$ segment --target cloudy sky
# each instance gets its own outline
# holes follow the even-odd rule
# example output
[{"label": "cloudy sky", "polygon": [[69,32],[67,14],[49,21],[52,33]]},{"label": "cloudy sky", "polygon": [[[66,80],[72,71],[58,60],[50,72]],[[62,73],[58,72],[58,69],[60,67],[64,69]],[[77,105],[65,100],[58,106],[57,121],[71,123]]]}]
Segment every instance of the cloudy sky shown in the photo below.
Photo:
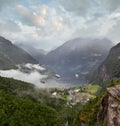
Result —
[{"label": "cloudy sky", "polygon": [[37,48],[41,48],[47,50],[53,49],[68,40],[78,37],[106,37],[110,39],[115,42],[119,42],[120,40],[120,0],[0,0],[0,35],[5,37],[11,40],[15,43],[19,42],[17,43],[29,44]]}]

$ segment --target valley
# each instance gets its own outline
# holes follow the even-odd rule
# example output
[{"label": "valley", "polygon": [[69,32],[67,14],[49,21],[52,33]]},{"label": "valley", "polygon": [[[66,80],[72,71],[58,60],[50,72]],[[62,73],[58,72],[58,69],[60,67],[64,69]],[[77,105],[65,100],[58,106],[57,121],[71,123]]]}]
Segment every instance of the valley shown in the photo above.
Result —
[{"label": "valley", "polygon": [[[35,84],[36,86],[44,88],[51,87],[61,87],[66,88],[83,85],[89,83],[89,79],[97,68],[103,61],[106,58],[109,51],[112,46],[113,45],[111,41],[105,38],[104,39],[80,38],[74,39],[66,42],[61,46],[51,51],[46,54],[44,53],[42,57],[39,57],[37,61],[36,58],[35,54],[36,55],[42,56],[40,55],[39,54],[37,49],[37,53],[32,47],[28,48],[25,45],[23,49],[22,49],[13,44],[8,40],[2,37],[1,38],[1,52],[11,60],[13,65],[10,64],[11,63],[10,61],[6,59],[4,65],[8,62],[9,62],[10,68],[7,64],[4,68],[2,62],[0,62],[0,66],[4,69],[0,71],[0,75],[6,77],[11,77],[15,79],[24,81]],[[11,52],[6,49],[10,47],[12,51]],[[5,59],[1,57],[1,61]],[[89,46],[88,43],[92,43]],[[13,53],[16,52],[16,54]],[[19,61],[18,59],[19,56]],[[3,70],[6,69],[5,71]]]},{"label": "valley", "polygon": [[[2,37],[0,39],[1,44],[0,47],[1,58],[0,63],[1,68],[0,71],[0,102],[1,100],[0,106],[2,106],[0,109],[0,118],[3,126],[7,124],[12,125],[17,125],[19,120],[20,125],[26,125],[26,126],[30,124],[44,126],[84,126],[82,125],[89,126],[93,124],[96,126],[102,126],[103,123],[107,123],[105,115],[101,115],[100,106],[105,105],[104,111],[106,112],[106,107],[107,109],[109,103],[105,101],[105,104],[101,103],[101,100],[109,101],[108,97],[110,92],[109,93],[109,89],[113,90],[116,85],[116,90],[118,90],[120,81],[119,80],[119,57],[120,53],[119,51],[120,47],[119,44],[115,46],[111,49],[112,45],[111,41],[106,39],[75,39],[67,42],[60,47],[46,54],[41,58],[41,62],[36,60],[37,53],[36,52],[31,56],[32,51],[30,52],[24,48],[25,51],[19,47],[18,47],[8,40]],[[8,47],[12,48],[12,51],[6,51]],[[88,46],[87,42],[91,42],[91,46]],[[11,112],[13,116],[8,116]],[[74,47],[70,48],[73,44],[74,42]],[[9,103],[7,99],[11,99]],[[101,43],[94,44],[97,42],[101,42]],[[30,113],[30,116],[25,114]],[[5,105],[3,108],[3,101]],[[119,97],[119,94],[115,97]],[[7,115],[5,114],[7,111],[8,115]],[[107,42],[103,44],[102,42]],[[36,119],[36,114],[38,115]],[[31,57],[34,55],[35,57]],[[31,106],[32,108],[30,112]],[[21,114],[24,113],[24,115]],[[7,120],[4,119],[7,118]]]},{"label": "valley", "polygon": [[120,34],[120,0],[44,0],[0,0],[0,126],[120,126]]}]

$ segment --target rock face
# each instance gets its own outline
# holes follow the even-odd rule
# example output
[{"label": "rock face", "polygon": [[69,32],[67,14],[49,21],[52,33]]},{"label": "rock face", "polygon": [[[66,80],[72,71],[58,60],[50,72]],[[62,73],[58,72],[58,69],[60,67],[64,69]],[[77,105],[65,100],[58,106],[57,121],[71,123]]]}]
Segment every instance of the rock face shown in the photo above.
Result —
[{"label": "rock face", "polygon": [[120,85],[117,85],[117,86],[109,88],[107,88],[108,95],[106,95],[106,96],[102,98],[100,105],[100,109],[99,110],[97,119],[98,121],[99,126],[120,126]]},{"label": "rock face", "polygon": [[103,65],[101,69],[100,74],[97,76],[104,81],[102,82],[107,81],[112,79],[110,78],[112,78],[110,73],[107,69],[105,65]]},{"label": "rock face", "polygon": [[111,49],[107,57],[101,65],[100,65],[91,78],[92,81],[96,81],[98,83],[102,83],[108,81],[114,80],[114,78],[119,78],[120,76],[120,43],[119,43]]},{"label": "rock face", "polygon": [[107,123],[108,121],[107,125],[110,126],[120,126],[120,85],[117,86],[113,88],[109,88],[107,89],[109,94],[108,101],[109,105],[108,103],[107,119]]}]

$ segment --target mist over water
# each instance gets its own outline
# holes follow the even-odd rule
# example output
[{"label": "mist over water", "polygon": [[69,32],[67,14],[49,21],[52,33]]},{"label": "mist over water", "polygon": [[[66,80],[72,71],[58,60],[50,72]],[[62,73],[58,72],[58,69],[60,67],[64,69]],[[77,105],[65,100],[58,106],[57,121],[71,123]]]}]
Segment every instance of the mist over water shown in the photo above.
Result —
[{"label": "mist over water", "polygon": [[20,71],[18,70],[20,69],[16,70],[12,69],[10,70],[0,70],[0,76],[11,78],[12,78],[23,81],[27,82],[32,83],[39,87],[43,87],[44,86],[40,83],[40,79],[47,77],[44,75],[39,74],[37,71],[33,71],[32,73],[24,73]]},{"label": "mist over water", "polygon": [[[20,80],[26,82],[31,83],[40,88],[54,88],[59,87],[63,88],[61,87],[67,88],[75,86],[76,85],[72,85],[72,84],[59,81],[59,78],[51,77],[50,79],[49,75],[45,75],[40,73],[40,71],[42,71],[46,69],[38,65],[32,64],[25,64],[24,66],[25,68],[29,68],[30,71],[29,72],[25,72],[21,70],[21,66],[19,66],[19,68],[15,70],[16,69],[4,70],[0,70],[0,76],[4,77],[11,78],[18,80]],[[45,80],[45,83],[42,82],[42,80]]]}]

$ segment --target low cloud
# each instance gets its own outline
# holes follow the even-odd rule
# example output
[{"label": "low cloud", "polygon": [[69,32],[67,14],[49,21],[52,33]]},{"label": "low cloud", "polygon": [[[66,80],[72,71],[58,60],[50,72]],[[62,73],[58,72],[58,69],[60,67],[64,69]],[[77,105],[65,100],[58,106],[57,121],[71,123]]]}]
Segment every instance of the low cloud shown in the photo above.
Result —
[{"label": "low cloud", "polygon": [[35,71],[31,73],[24,73],[18,70],[12,70],[14,69],[10,70],[6,70],[4,71],[2,70],[0,71],[0,75],[4,77],[12,78],[23,81],[30,83],[32,83],[36,85],[38,87],[44,87],[44,85],[39,81],[42,79],[46,77],[48,77],[43,75],[42,75],[36,71]]},{"label": "low cloud", "polygon": [[12,33],[16,32],[14,33],[18,32],[21,32],[21,29],[17,23],[12,20],[4,20],[6,21],[0,20],[0,29],[2,29],[2,31],[0,31],[1,32],[10,32],[8,33],[14,32]]},{"label": "low cloud", "polygon": [[[41,72],[45,70],[46,70],[46,69],[42,67],[37,64],[27,64],[23,65],[18,65],[18,69],[17,70],[13,69],[9,70],[0,70],[0,76],[9,78],[13,78],[17,80],[19,80],[30,83],[34,84],[36,87],[41,88],[49,88],[54,87],[52,88],[59,87],[66,87],[66,88],[70,87],[70,84],[64,83],[57,81],[57,77],[56,79],[53,75],[53,77],[49,77],[49,76],[44,74],[44,75],[40,73],[41,70]],[[28,71],[26,72],[25,68],[26,70],[26,67]],[[23,70],[21,69],[24,68]]]},{"label": "low cloud", "polygon": [[[114,32],[116,34],[112,34],[114,33],[110,31],[112,31],[116,29],[118,29],[115,27],[120,25],[120,13],[113,13],[110,15],[105,17],[107,18],[104,20],[104,23],[102,23],[100,29],[99,28],[100,35],[105,36],[107,36],[112,39],[111,36],[117,34],[118,31]],[[119,27],[117,28],[119,29]],[[117,39],[117,36],[116,37]]]}]

